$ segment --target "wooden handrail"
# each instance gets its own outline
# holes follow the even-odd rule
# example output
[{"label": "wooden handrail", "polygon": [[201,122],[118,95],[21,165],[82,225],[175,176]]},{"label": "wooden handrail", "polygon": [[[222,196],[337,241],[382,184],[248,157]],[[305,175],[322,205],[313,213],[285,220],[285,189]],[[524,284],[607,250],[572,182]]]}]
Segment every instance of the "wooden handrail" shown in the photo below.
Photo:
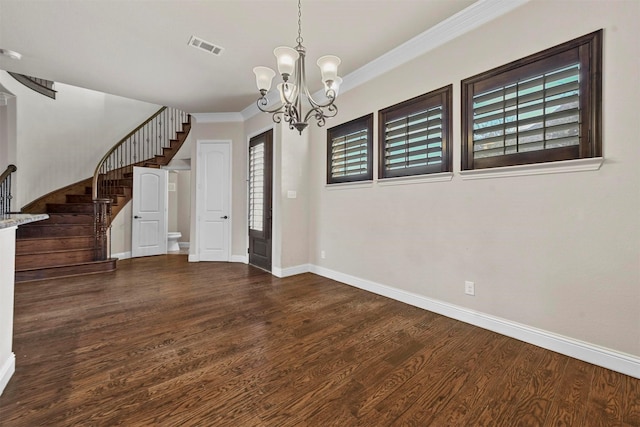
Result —
[{"label": "wooden handrail", "polygon": [[0,183],[1,183],[12,173],[17,171],[17,167],[15,165],[11,164],[9,165],[8,165],[6,169],[0,176]]},{"label": "wooden handrail", "polygon": [[102,158],[99,162],[94,172],[92,188],[92,196],[94,200],[98,199],[98,184],[100,172],[104,164],[109,157],[123,144],[132,136],[139,131],[168,108],[165,106],[161,108],[144,122],[128,134],[112,147]]},{"label": "wooden handrail", "polygon": [[11,212],[11,201],[12,197],[11,192],[12,187],[11,178],[11,174],[17,170],[16,166],[12,164],[9,164],[6,169],[0,176],[0,215],[4,215]]}]

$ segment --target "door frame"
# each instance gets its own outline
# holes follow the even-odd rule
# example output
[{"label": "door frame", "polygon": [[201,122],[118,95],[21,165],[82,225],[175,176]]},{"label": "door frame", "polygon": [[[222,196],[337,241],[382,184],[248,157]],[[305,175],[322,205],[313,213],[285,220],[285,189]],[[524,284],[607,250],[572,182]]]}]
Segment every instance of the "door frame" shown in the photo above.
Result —
[{"label": "door frame", "polygon": [[200,221],[198,221],[198,215],[203,202],[201,192],[202,186],[199,161],[202,150],[202,146],[206,144],[226,144],[229,148],[229,157],[228,162],[229,166],[227,179],[229,184],[227,200],[229,216],[227,223],[226,234],[228,261],[231,261],[232,255],[232,245],[233,213],[232,209],[233,193],[232,177],[233,175],[233,147],[232,140],[227,139],[223,140],[201,139],[197,139],[195,146],[195,165],[192,159],[191,168],[192,174],[191,178],[192,188],[192,194],[194,194],[194,200],[191,218],[191,225],[193,240],[190,245],[190,248],[194,248],[195,253],[189,253],[188,262],[200,262]]},{"label": "door frame", "polygon": [[272,209],[271,249],[272,259],[272,275],[276,253],[276,239],[279,239],[279,234],[276,235],[274,229],[279,208],[276,204],[276,192],[280,190],[276,188],[276,168],[280,166],[276,164],[276,154],[277,150],[276,145],[279,139],[278,126],[274,125],[270,125],[248,134],[247,135],[244,149],[245,157],[246,183],[245,187],[246,197],[245,203],[246,209],[244,233],[245,237],[244,264],[249,264],[249,247],[250,241],[248,220],[249,218],[249,175],[249,151],[251,139],[264,133],[270,130],[272,131],[272,169],[271,173],[272,185],[271,203]]},{"label": "door frame", "polygon": [[[251,149],[252,139],[256,139],[256,144],[264,144],[264,158],[265,162],[264,171],[264,180],[263,189],[264,191],[262,199],[265,203],[262,214],[263,218],[263,227],[261,231],[251,229],[250,223],[247,227],[247,233],[249,242],[248,247],[248,263],[252,265],[265,270],[271,272],[273,268],[273,212],[274,190],[273,186],[274,180],[274,169],[273,165],[274,157],[274,131],[268,128],[266,131],[256,135],[249,139],[249,146],[247,154],[247,158],[250,163],[251,157]],[[267,256],[263,259],[268,262],[263,263],[258,261],[256,253],[251,253],[252,241],[255,246],[256,241],[268,241],[267,252]],[[248,209],[250,208],[250,202],[251,166],[249,163],[247,178]],[[250,219],[251,210],[248,210],[247,218]],[[252,264],[252,254],[254,257],[254,263]]]},{"label": "door frame", "polygon": [[[160,168],[153,168],[134,166],[133,169],[133,176],[131,208],[131,258],[167,254],[168,210],[168,170],[164,170]],[[137,247],[134,240],[136,236],[134,232],[134,228],[138,229],[135,215],[137,215],[134,209],[136,194],[136,177],[145,170],[161,172],[163,176],[161,178],[162,180],[159,194],[163,199],[161,211],[163,226],[159,240],[163,242],[160,246],[162,251],[158,253],[148,254],[140,254],[136,253]]]}]

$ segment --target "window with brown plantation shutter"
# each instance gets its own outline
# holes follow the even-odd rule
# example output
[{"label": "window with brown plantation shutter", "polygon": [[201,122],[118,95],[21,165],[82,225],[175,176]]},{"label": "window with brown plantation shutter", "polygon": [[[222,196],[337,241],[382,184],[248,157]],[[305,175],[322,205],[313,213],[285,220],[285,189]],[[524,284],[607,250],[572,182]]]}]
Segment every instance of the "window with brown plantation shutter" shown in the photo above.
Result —
[{"label": "window with brown plantation shutter", "polygon": [[601,30],[504,66],[462,81],[463,117],[463,136],[462,170],[466,170],[593,157],[601,156]]},{"label": "window with brown plantation shutter", "polygon": [[367,180],[372,180],[372,132],[373,114],[365,116],[327,130],[327,184]]},{"label": "window with brown plantation shutter", "polygon": [[265,143],[262,141],[250,144],[249,155],[249,228],[259,232],[263,231],[265,213],[264,209],[265,181]]},{"label": "window with brown plantation shutter", "polygon": [[451,115],[451,99],[452,87],[451,85],[384,109],[379,112],[379,178],[385,178],[443,172],[451,171],[450,143]]}]

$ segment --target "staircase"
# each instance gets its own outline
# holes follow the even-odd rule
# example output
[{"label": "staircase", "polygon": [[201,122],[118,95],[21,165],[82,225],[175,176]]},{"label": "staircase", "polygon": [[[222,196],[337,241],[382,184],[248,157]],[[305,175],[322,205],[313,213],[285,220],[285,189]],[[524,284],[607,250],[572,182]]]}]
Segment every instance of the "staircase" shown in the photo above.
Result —
[{"label": "staircase", "polygon": [[[190,116],[185,113],[164,107],[153,116],[113,147],[103,158],[97,168],[94,177],[72,184],[41,197],[23,208],[23,213],[48,213],[49,219],[20,226],[17,231],[16,250],[16,283],[59,277],[65,277],[112,271],[116,269],[116,260],[110,257],[108,228],[112,220],[131,199],[133,182],[133,166],[139,166],[159,168],[169,163],[185,141],[191,128]],[[157,135],[158,121],[163,128],[161,133],[167,137],[165,142]],[[181,121],[170,128],[162,123],[168,120]],[[101,239],[100,232],[102,228],[106,233]],[[151,132],[148,127],[156,129],[150,138]],[[152,144],[141,144],[145,139]],[[126,159],[123,152],[129,153]]]}]

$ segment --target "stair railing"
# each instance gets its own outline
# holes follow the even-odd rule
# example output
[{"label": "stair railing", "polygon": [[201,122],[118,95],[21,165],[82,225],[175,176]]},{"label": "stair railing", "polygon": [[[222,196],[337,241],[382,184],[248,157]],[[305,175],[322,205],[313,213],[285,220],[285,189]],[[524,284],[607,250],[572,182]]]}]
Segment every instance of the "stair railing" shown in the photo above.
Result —
[{"label": "stair railing", "polygon": [[0,215],[5,215],[11,212],[12,189],[12,185],[11,181],[12,173],[17,171],[17,167],[15,165],[9,164],[6,169],[0,176]]},{"label": "stair railing", "polygon": [[57,91],[54,88],[54,82],[49,80],[33,77],[11,72],[8,72],[11,76],[24,85],[37,92],[50,98],[55,99]]},{"label": "stair railing", "polygon": [[109,229],[111,210],[111,205],[114,195],[122,194],[123,188],[127,184],[131,185],[133,167],[153,164],[157,156],[162,156],[165,148],[170,148],[172,139],[176,138],[177,134],[182,128],[182,124],[188,121],[189,116],[186,112],[173,108],[163,107],[152,116],[111,148],[102,158],[95,169],[92,186],[92,195],[94,203],[94,218],[96,242],[96,260],[104,260],[110,258]]}]

